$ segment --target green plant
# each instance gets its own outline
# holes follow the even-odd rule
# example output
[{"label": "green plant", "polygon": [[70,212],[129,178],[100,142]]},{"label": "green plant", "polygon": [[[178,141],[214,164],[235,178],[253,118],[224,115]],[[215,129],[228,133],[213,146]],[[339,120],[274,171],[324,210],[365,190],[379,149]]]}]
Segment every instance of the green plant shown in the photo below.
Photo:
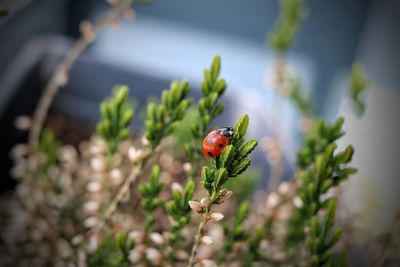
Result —
[{"label": "green plant", "polygon": [[[201,86],[202,98],[198,100],[196,114],[191,125],[191,137],[184,145],[185,154],[189,161],[194,163],[199,161],[201,154],[201,143],[204,136],[209,130],[209,127],[212,121],[223,112],[224,106],[219,100],[227,88],[226,80],[219,78],[221,64],[221,60],[219,56],[214,56],[210,69],[204,69],[204,78]],[[190,173],[190,177],[194,178],[197,169],[195,165]]]},{"label": "green plant", "polygon": [[120,267],[131,266],[129,259],[129,253],[135,246],[135,242],[131,239],[128,238],[127,232],[121,231],[114,236],[116,237],[105,237],[100,247],[96,251],[95,253],[91,254],[88,260],[88,266],[91,267],[103,266],[112,267]]},{"label": "green plant", "polygon": [[192,199],[195,188],[195,183],[191,180],[186,183],[184,188],[179,184],[175,184],[175,187],[172,188],[172,200],[167,202],[166,207],[168,214],[172,219],[173,223],[171,227],[171,235],[167,242],[171,245],[175,243],[175,242],[182,241],[183,238],[180,232],[184,227],[188,225],[191,219],[192,210],[188,204],[188,202]]},{"label": "green plant", "polygon": [[201,201],[190,201],[189,203],[192,209],[201,215],[201,219],[195,239],[189,261],[189,266],[193,266],[195,263],[197,252],[199,246],[203,235],[203,229],[204,227],[210,219],[217,221],[223,218],[222,214],[212,210],[213,205],[217,204],[222,204],[233,193],[227,190],[224,186],[227,180],[237,176],[245,171],[249,166],[251,162],[248,156],[254,149],[257,144],[257,140],[250,140],[245,142],[244,137],[248,127],[249,119],[247,115],[240,117],[233,128],[234,133],[230,144],[223,151],[220,155],[212,159],[209,166],[204,166],[202,170],[202,184],[207,193],[207,197],[202,199]]},{"label": "green plant", "polygon": [[101,117],[100,121],[97,125],[97,133],[107,142],[110,153],[114,153],[118,145],[129,136],[129,127],[134,115],[134,111],[131,105],[128,104],[129,88],[124,85],[119,85],[114,87],[112,96],[102,102],[101,107],[100,105]]},{"label": "green plant", "polygon": [[192,102],[191,100],[187,98],[190,90],[189,82],[185,81],[178,82],[176,81],[171,83],[169,91],[168,89],[163,91],[160,104],[154,101],[149,102],[146,109],[145,119],[146,131],[144,135],[150,143],[150,147],[154,150],[157,145],[159,144],[163,137],[172,133],[175,127],[179,126],[179,121],[182,120],[185,114]]},{"label": "green plant", "polygon": [[158,165],[154,165],[152,168],[149,181],[148,183],[142,183],[139,188],[139,190],[142,196],[141,205],[146,215],[146,222],[145,224],[147,233],[154,231],[156,220],[155,213],[156,209],[164,205],[164,201],[158,198],[159,195],[163,189],[165,184],[159,181],[160,172],[160,168]]},{"label": "green plant", "polygon": [[362,115],[364,113],[365,109],[365,101],[363,97],[365,93],[364,93],[367,88],[368,88],[369,82],[366,76],[365,75],[364,70],[361,64],[357,63],[354,63],[352,67],[351,72],[349,76],[349,82],[348,80],[350,90],[350,94],[352,101],[354,107],[356,112],[358,115]]},{"label": "green plant", "polygon": [[268,36],[268,42],[270,47],[278,54],[284,54],[288,48],[292,46],[295,40],[297,32],[298,32],[301,25],[306,16],[306,9],[305,11],[303,0],[280,0],[280,14],[279,18],[270,34]]},{"label": "green plant", "polygon": [[[328,124],[323,120],[319,121],[315,130],[306,136],[304,146],[299,152],[297,158],[299,187],[298,192],[303,204],[301,208],[296,211],[290,223],[288,241],[295,244],[307,238],[307,245],[310,250],[312,266],[321,266],[327,264],[331,264],[332,256],[331,248],[337,242],[340,237],[339,231],[333,232],[332,228],[336,207],[334,200],[322,200],[322,196],[327,193],[330,189],[346,179],[357,171],[356,169],[348,166],[352,158],[354,151],[351,145],[341,152],[335,153],[336,147],[335,142],[345,133],[341,130],[345,119],[339,118],[333,126]],[[327,208],[327,212],[322,223],[319,222],[319,212]],[[306,237],[305,232],[306,227],[311,228],[311,234]]]}]

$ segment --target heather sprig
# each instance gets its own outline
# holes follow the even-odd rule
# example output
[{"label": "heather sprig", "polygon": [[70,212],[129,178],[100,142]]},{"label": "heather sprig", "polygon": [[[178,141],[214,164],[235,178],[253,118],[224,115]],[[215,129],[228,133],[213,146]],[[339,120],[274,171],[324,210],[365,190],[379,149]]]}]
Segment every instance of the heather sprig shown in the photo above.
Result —
[{"label": "heather sprig", "polygon": [[[290,222],[288,242],[299,242],[305,239],[305,228],[310,227],[312,232],[311,237],[307,236],[308,240],[307,243],[313,258],[312,262],[324,263],[332,258],[325,255],[331,247],[318,242],[326,241],[328,237],[330,238],[333,217],[336,207],[330,199],[324,200],[322,198],[329,190],[341,182],[345,180],[351,175],[357,172],[357,169],[348,166],[352,159],[354,151],[351,145],[347,146],[343,151],[336,152],[337,147],[335,143],[337,139],[344,135],[342,128],[344,122],[344,118],[340,118],[332,125],[327,124],[324,120],[320,120],[316,129],[307,135],[304,146],[298,154],[298,177],[300,185],[298,191],[303,204],[301,208],[297,210]],[[320,224],[318,216],[321,210],[327,209],[327,213],[325,218],[323,231],[317,231]],[[329,244],[333,246],[334,242],[329,239]]]},{"label": "heather sprig", "polygon": [[172,199],[166,203],[166,208],[168,215],[172,218],[171,235],[168,241],[171,245],[176,242],[181,240],[182,236],[180,232],[183,228],[189,224],[191,217],[191,209],[188,203],[192,198],[195,188],[195,182],[191,180],[186,183],[185,187],[183,187],[179,184],[175,183],[172,187]]},{"label": "heather sprig", "polygon": [[268,44],[276,53],[281,54],[285,53],[287,49],[291,47],[294,43],[297,33],[302,23],[306,16],[306,11],[304,5],[303,0],[280,0],[280,14],[279,18],[274,27],[272,31],[268,36]]},{"label": "heather sprig", "polygon": [[219,56],[215,56],[211,65],[210,69],[204,69],[204,78],[201,85],[202,97],[197,104],[197,111],[196,115],[197,117],[191,127],[191,139],[189,143],[184,144],[184,150],[186,155],[191,162],[196,161],[201,153],[201,142],[207,132],[212,121],[224,111],[224,105],[218,101],[225,91],[227,86],[226,81],[219,77],[221,65],[221,60]]},{"label": "heather sprig", "polygon": [[366,89],[367,89],[369,85],[369,81],[366,76],[363,68],[361,64],[357,63],[354,63],[352,67],[348,83],[349,83],[350,94],[352,101],[354,107],[356,112],[358,115],[362,115],[364,113],[365,109],[365,101],[363,97],[365,93],[364,93]]},{"label": "heather sprig", "polygon": [[59,149],[61,148],[61,144],[59,142],[56,138],[54,134],[51,129],[45,128],[41,135],[40,141],[37,148],[38,152],[46,157],[45,164],[39,169],[44,173],[46,173],[47,169],[51,166],[56,164],[57,162],[57,158]]},{"label": "heather sprig", "polygon": [[179,126],[179,122],[185,115],[192,102],[188,97],[190,90],[190,84],[186,81],[175,81],[171,83],[169,90],[163,90],[160,103],[154,101],[150,101],[147,106],[144,123],[145,123],[146,129],[144,136],[150,143],[150,147],[154,150],[165,136],[171,134],[175,127]]},{"label": "heather sprig", "polygon": [[327,203],[327,211],[323,219],[319,220],[317,216],[315,215],[311,218],[310,223],[310,234],[306,242],[308,248],[310,252],[311,258],[311,267],[326,266],[332,266],[333,254],[333,248],[340,238],[342,234],[342,230],[334,228],[334,222],[336,210],[336,199],[330,199]]},{"label": "heather sprig", "polygon": [[251,162],[248,156],[253,151],[257,144],[256,140],[245,141],[244,137],[247,131],[249,120],[248,115],[243,115],[237,121],[233,128],[234,133],[229,145],[224,149],[220,155],[210,160],[210,166],[203,166],[201,178],[204,188],[208,195],[200,201],[190,201],[189,203],[192,209],[201,215],[201,219],[196,236],[189,261],[189,266],[195,265],[197,251],[203,236],[203,229],[209,220],[220,221],[224,216],[220,213],[212,210],[212,206],[215,204],[222,204],[233,193],[227,190],[224,186],[228,179],[235,177],[244,172],[249,166]]},{"label": "heather sprig", "polygon": [[89,255],[88,262],[89,267],[105,266],[114,267],[125,267],[131,266],[129,259],[129,254],[131,250],[135,247],[135,243],[133,239],[128,238],[128,232],[122,231],[115,235],[115,237],[104,237],[102,243],[98,249],[94,253]]},{"label": "heather sprig", "polygon": [[100,106],[101,116],[100,122],[97,125],[97,133],[107,142],[110,153],[114,153],[119,143],[128,138],[129,134],[129,127],[134,115],[134,111],[132,107],[128,102],[129,92],[129,88],[124,85],[119,85],[114,87],[112,96],[102,102]]},{"label": "heather sprig", "polygon": [[146,225],[145,225],[147,233],[153,232],[155,225],[156,221],[155,212],[157,209],[165,204],[165,202],[159,198],[159,196],[165,185],[164,183],[160,182],[159,178],[160,174],[160,168],[158,165],[154,165],[151,171],[149,182],[143,183],[139,186],[139,191],[142,196],[141,202],[141,206],[145,212],[146,216]]}]

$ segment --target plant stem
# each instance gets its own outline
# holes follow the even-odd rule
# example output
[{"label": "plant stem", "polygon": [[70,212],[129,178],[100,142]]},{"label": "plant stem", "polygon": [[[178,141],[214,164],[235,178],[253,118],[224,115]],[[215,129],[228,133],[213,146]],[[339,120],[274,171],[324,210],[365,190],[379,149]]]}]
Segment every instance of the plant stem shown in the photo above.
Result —
[{"label": "plant stem", "polygon": [[108,25],[113,23],[115,20],[128,5],[123,4],[123,5],[116,4],[111,7],[111,9],[98,19],[93,26],[91,36],[94,38],[89,38],[84,33],[80,37],[68,52],[60,64],[57,66],[55,71],[44,89],[44,90],[37,106],[34,112],[28,142],[30,151],[35,151],[37,147],[41,131],[49,109],[57,93],[61,87],[66,85],[70,71],[76,61],[85,50],[89,44],[93,42],[100,31]]},{"label": "plant stem", "polygon": [[207,208],[207,210],[203,215],[202,213],[201,219],[194,242],[189,260],[188,267],[193,267],[195,263],[195,260],[199,246],[201,242],[201,240],[203,233],[203,229],[207,222],[208,214],[209,212]]},{"label": "plant stem", "polygon": [[113,198],[112,198],[111,202],[108,206],[102,217],[102,219],[99,224],[95,227],[93,231],[97,233],[101,232],[106,223],[111,216],[113,214],[117,207],[119,202],[124,198],[125,194],[127,194],[132,183],[134,183],[144,168],[151,154],[150,152],[143,160],[141,164],[139,166],[135,166],[132,170],[129,175],[124,181],[119,188],[117,192]]}]

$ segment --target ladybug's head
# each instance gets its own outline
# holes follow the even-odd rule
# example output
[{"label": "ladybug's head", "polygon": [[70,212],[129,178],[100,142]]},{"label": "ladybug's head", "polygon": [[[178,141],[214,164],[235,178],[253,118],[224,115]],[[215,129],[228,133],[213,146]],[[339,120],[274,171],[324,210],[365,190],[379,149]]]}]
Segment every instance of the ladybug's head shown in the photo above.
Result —
[{"label": "ladybug's head", "polygon": [[219,129],[221,133],[225,135],[226,137],[231,138],[233,135],[233,127],[223,127]]}]

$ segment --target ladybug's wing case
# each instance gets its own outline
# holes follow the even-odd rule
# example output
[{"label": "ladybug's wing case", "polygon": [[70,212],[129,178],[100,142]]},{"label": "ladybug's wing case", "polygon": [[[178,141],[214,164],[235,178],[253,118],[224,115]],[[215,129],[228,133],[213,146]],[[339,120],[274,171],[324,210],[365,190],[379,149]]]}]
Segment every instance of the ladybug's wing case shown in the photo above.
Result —
[{"label": "ladybug's wing case", "polygon": [[226,136],[222,133],[217,130],[212,132],[207,135],[203,142],[202,151],[205,157],[209,158],[210,157],[218,156],[226,146],[228,144],[228,140]]}]

